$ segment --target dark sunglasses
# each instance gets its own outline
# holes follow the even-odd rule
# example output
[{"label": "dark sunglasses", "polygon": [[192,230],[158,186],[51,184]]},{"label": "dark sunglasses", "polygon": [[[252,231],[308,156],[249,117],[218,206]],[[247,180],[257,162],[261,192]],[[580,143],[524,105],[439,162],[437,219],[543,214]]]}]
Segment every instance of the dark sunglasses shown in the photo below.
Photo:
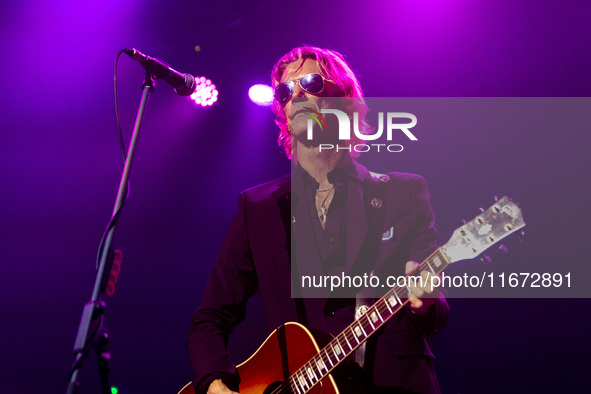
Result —
[{"label": "dark sunglasses", "polygon": [[321,93],[324,87],[324,83],[325,79],[321,74],[312,73],[302,77],[299,80],[286,81],[276,86],[274,96],[279,104],[284,104],[289,101],[292,95],[295,84],[296,81],[298,81],[301,88],[308,93],[315,95]]}]

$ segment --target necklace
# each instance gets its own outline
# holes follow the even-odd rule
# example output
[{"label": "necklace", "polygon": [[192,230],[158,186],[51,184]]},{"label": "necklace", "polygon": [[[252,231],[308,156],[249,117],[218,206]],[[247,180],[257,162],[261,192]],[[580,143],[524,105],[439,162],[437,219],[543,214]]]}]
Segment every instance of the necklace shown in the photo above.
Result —
[{"label": "necklace", "polygon": [[315,197],[316,201],[320,204],[320,210],[318,211],[318,215],[321,221],[323,226],[325,225],[326,221],[327,213],[328,209],[325,204],[325,203],[334,187],[334,186],[329,187],[331,188],[320,190],[315,191],[318,192],[327,192],[327,193],[323,200],[320,200],[316,195]]}]

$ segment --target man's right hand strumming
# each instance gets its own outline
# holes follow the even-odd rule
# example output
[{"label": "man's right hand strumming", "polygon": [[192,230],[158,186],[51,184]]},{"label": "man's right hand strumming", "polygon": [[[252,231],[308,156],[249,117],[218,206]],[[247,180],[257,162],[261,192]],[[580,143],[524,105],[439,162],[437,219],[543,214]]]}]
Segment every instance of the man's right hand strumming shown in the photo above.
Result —
[{"label": "man's right hand strumming", "polygon": [[239,394],[236,392],[231,390],[225,385],[221,379],[216,379],[210,384],[208,389],[207,394]]}]

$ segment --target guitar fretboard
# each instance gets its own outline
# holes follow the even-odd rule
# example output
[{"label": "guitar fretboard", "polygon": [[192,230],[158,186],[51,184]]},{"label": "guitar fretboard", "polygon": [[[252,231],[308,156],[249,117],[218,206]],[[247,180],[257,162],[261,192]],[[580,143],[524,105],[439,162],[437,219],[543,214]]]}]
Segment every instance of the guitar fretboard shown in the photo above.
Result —
[{"label": "guitar fretboard", "polygon": [[[301,394],[306,393],[333,370],[339,364],[350,355],[376,331],[381,327],[408,302],[407,298],[410,291],[408,287],[395,286],[391,289],[362,315],[338,335],[315,356],[292,375],[286,385],[290,392]],[[440,247],[421,263],[415,275],[419,275],[423,270],[435,275],[440,273],[451,263]]]}]

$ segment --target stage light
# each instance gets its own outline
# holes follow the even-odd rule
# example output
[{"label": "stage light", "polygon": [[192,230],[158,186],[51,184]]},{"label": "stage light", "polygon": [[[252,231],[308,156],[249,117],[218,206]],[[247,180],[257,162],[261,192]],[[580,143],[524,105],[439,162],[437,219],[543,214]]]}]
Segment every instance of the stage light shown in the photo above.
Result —
[{"label": "stage light", "polygon": [[258,105],[265,106],[270,106],[273,101],[273,97],[274,93],[272,88],[270,86],[262,84],[257,84],[250,88],[248,93],[251,100]]},{"label": "stage light", "polygon": [[195,103],[204,107],[210,106],[214,104],[218,99],[218,95],[219,93],[212,81],[204,77],[195,77],[196,86],[196,90],[193,94],[189,96]]}]

